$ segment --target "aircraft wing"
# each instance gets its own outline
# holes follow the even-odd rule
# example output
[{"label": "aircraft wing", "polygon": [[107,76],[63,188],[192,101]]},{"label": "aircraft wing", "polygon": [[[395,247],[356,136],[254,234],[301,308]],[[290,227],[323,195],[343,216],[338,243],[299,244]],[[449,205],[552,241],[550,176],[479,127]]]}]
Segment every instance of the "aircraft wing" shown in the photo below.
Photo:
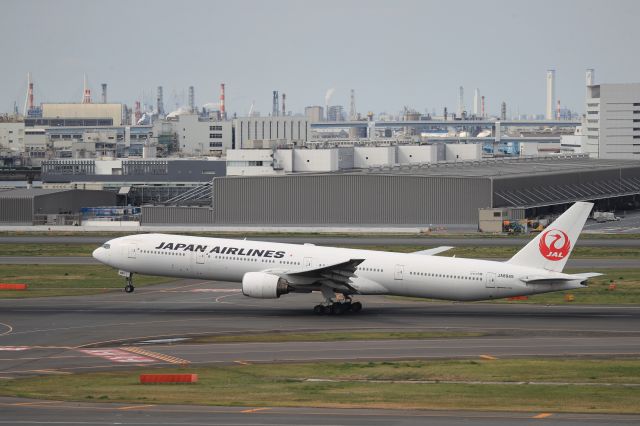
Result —
[{"label": "aircraft wing", "polygon": [[345,290],[356,291],[351,285],[351,278],[356,276],[355,272],[357,268],[365,259],[351,259],[329,265],[301,270],[291,271],[277,270],[279,271],[271,270],[286,279],[292,284],[298,286],[324,284],[337,290]]},{"label": "aircraft wing", "polygon": [[451,246],[439,246],[441,247],[437,247],[430,249],[413,252],[411,253],[413,254],[430,256],[438,254],[449,250],[455,248]]}]

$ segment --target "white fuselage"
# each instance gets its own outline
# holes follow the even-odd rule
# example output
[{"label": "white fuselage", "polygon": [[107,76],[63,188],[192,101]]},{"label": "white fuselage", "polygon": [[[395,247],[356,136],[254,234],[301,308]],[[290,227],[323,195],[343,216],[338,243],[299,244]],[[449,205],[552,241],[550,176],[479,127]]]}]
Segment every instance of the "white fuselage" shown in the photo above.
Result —
[{"label": "white fuselage", "polygon": [[142,234],[114,239],[95,251],[93,256],[104,264],[132,273],[210,280],[241,282],[247,272],[273,272],[281,274],[326,266],[352,259],[363,259],[351,280],[351,286],[360,294],[385,294],[462,301],[493,299],[571,289],[583,287],[578,279],[569,281],[550,281],[543,283],[527,284],[522,280],[532,276],[551,276],[548,270],[519,266],[501,262],[460,258],[329,247],[201,237],[160,234]]}]

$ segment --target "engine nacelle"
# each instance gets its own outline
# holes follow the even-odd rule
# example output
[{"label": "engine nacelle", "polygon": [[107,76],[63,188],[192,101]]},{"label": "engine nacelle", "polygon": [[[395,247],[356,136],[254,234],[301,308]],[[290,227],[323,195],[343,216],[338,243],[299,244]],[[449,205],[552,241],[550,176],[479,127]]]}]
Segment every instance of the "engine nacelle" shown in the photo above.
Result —
[{"label": "engine nacelle", "polygon": [[265,299],[278,298],[283,294],[289,293],[291,289],[287,281],[275,275],[261,272],[248,272],[243,276],[242,285],[242,293],[248,297]]}]

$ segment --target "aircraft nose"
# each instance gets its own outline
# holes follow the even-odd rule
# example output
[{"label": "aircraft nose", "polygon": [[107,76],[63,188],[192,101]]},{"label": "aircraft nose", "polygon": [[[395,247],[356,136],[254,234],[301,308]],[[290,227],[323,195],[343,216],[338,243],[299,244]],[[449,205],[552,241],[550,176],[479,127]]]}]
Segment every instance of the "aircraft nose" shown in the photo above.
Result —
[{"label": "aircraft nose", "polygon": [[102,254],[103,248],[101,247],[99,247],[93,251],[92,256],[95,259],[99,261],[102,261]]}]

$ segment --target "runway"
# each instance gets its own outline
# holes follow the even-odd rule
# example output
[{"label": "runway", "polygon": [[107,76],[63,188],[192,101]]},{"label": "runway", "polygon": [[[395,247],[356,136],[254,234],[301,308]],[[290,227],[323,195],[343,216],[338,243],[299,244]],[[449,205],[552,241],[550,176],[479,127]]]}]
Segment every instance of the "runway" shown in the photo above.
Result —
[{"label": "runway", "polygon": [[[572,356],[638,356],[640,352],[640,306],[553,306],[477,303],[428,303],[374,296],[361,298],[366,308],[356,315],[318,317],[311,313],[311,307],[318,302],[318,295],[288,295],[276,300],[258,300],[245,298],[234,283],[185,280],[157,286],[140,288],[133,294],[118,292],[89,296],[10,300],[0,300],[0,376],[9,377],[129,368],[133,365],[210,364],[231,364],[239,361],[254,362],[291,362],[295,361],[460,358],[475,358],[485,355],[500,357]],[[233,334],[252,332],[323,331],[328,330],[377,330],[471,331],[484,333],[483,337],[418,340],[272,343],[194,344],[169,344],[145,341],[167,338],[187,338],[200,335]]]},{"label": "runway", "polygon": [[[0,380],[38,375],[62,375],[93,371],[112,371],[180,365],[221,365],[274,362],[452,358],[463,359],[530,357],[619,357],[640,355],[640,306],[553,306],[477,303],[429,303],[382,297],[362,297],[365,309],[357,315],[315,316],[310,309],[318,300],[317,295],[288,295],[276,300],[254,300],[242,296],[236,283],[182,280],[171,283],[137,289],[135,293],[113,292],[100,295],[34,299],[0,300]],[[302,408],[170,406],[147,404],[94,404],[0,398],[0,424],[64,424],[95,425],[113,424],[140,425],[186,424],[193,425],[297,425],[302,423],[312,425],[416,425],[420,424],[455,425],[469,424],[496,425],[540,423],[566,425],[599,424],[638,424],[640,417],[582,414],[550,414],[541,421],[540,413],[495,413],[458,411],[364,410]],[[173,345],[161,340],[168,338],[187,338],[204,335],[327,330],[473,331],[483,333],[480,337],[457,337],[419,340],[265,343],[190,344],[188,340]]]},{"label": "runway", "polygon": [[367,425],[376,426],[397,425],[408,426],[428,424],[454,426],[472,424],[482,426],[524,424],[535,424],[571,426],[590,425],[631,425],[640,423],[640,416],[628,415],[520,412],[491,412],[361,409],[286,408],[276,407],[229,407],[138,404],[82,403],[6,398],[0,397],[0,425],[34,424],[45,425],[52,424],[97,425],[170,425],[181,424],[193,426],[206,425],[227,425],[231,426],[274,425],[340,426]]},{"label": "runway", "polygon": [[[89,256],[64,257],[30,256],[0,256],[0,265],[17,264],[32,264],[53,265],[57,264],[66,265],[97,265],[101,263]],[[628,269],[637,268],[640,263],[640,259],[628,258],[599,258],[595,259],[589,258],[570,258],[567,264],[567,268],[578,269],[583,269],[591,271],[601,268],[607,268]],[[489,260],[503,261],[507,259],[501,259],[498,258]]]}]

